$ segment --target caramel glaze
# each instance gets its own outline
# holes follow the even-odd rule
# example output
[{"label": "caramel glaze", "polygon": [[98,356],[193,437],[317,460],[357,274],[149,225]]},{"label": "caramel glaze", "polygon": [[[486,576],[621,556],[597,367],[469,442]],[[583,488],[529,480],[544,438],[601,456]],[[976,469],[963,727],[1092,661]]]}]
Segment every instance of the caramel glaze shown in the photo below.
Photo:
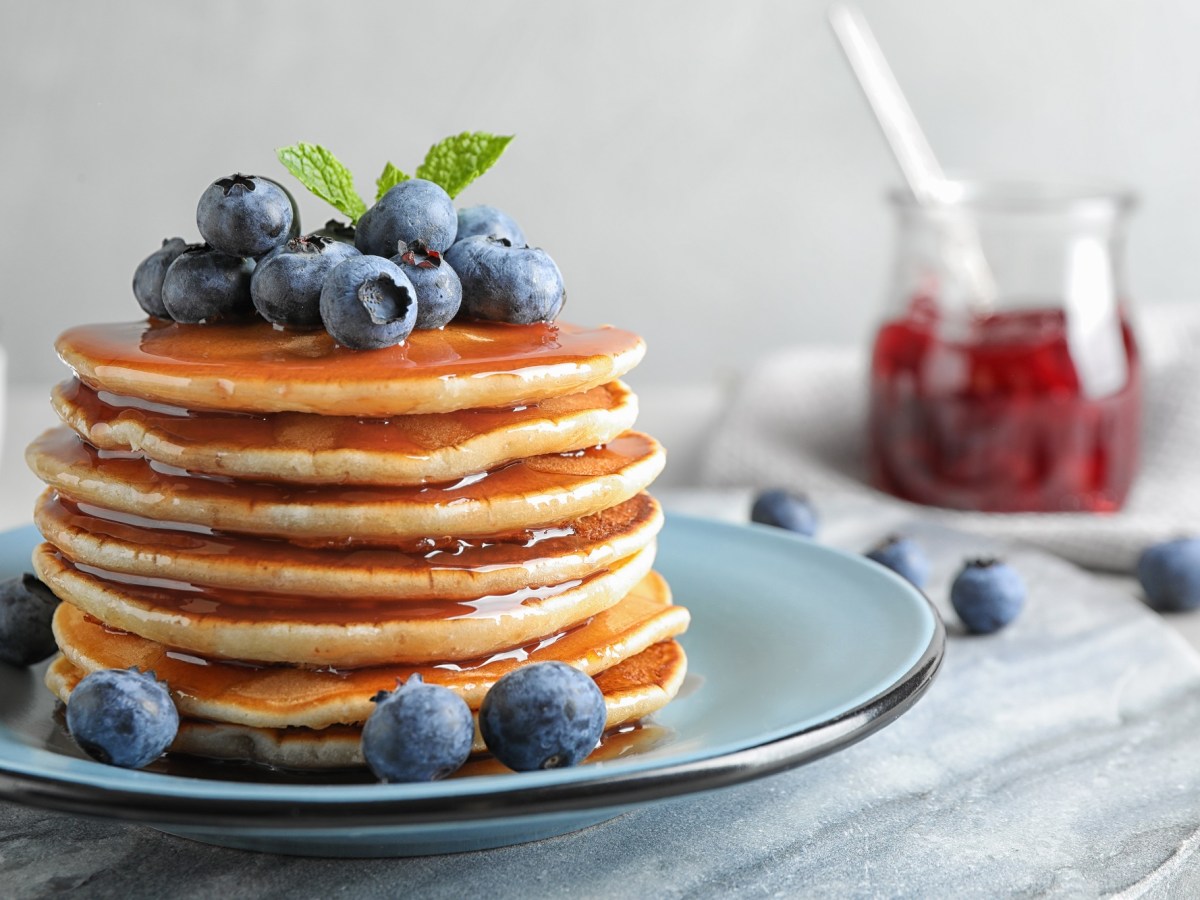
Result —
[{"label": "caramel glaze", "polygon": [[[322,454],[367,455],[379,460],[418,463],[427,462],[435,453],[449,451],[481,436],[496,435],[507,441],[508,455],[496,462],[506,462],[530,454],[521,450],[523,440],[545,440],[568,431],[561,423],[573,414],[596,411],[603,414],[633,403],[628,389],[618,382],[516,408],[459,410],[449,413],[404,415],[381,419],[299,413],[254,414],[191,410],[94,389],[73,378],[55,387],[53,402],[62,419],[92,444],[105,450],[129,450],[129,444],[113,435],[125,423],[133,424],[140,433],[153,435],[156,445],[184,449],[204,461],[201,471],[240,477],[240,472],[221,470],[249,452],[268,461],[293,457],[309,458]],[[608,419],[601,419],[592,430],[601,432],[592,445],[616,436]],[[262,480],[295,481],[294,471],[281,478],[263,469],[250,476]],[[421,484],[429,478],[418,476],[393,482]],[[562,441],[548,450],[580,449]],[[358,478],[366,484],[384,482],[387,478]],[[615,421],[632,422],[632,414]],[[304,481],[322,481],[320,477],[306,477]],[[365,469],[380,469],[378,461]]]},{"label": "caramel glaze", "polygon": [[336,415],[386,416],[405,413],[444,412],[474,406],[520,405],[602,384],[620,376],[639,362],[645,348],[637,334],[609,327],[587,328],[561,323],[518,326],[485,322],[453,323],[444,329],[414,332],[402,345],[373,351],[349,350],[337,345],[325,331],[280,330],[263,321],[184,325],[150,319],[132,323],[78,326],[62,333],[55,345],[64,362],[93,387],[195,409],[253,412],[301,411]]},{"label": "caramel glaze", "polygon": [[56,551],[54,557],[68,569],[112,584],[113,588],[136,605],[245,623],[268,622],[297,622],[342,625],[437,619],[496,619],[517,616],[551,598],[588,583],[609,573],[609,569],[600,570],[586,577],[554,585],[532,585],[510,593],[467,600],[447,600],[436,596],[397,600],[360,596],[335,598],[236,590],[195,585],[170,579],[148,578],[113,572],[97,567],[75,562]]},{"label": "caramel glaze", "polygon": [[[41,531],[69,557],[77,558],[82,551],[73,549],[75,539],[83,535],[102,550],[119,546],[155,559],[154,569],[203,568],[206,560],[220,565],[234,587],[260,586],[266,579],[282,590],[302,593],[303,572],[313,573],[314,582],[322,573],[354,570],[384,577],[408,576],[415,584],[436,585],[439,596],[448,598],[478,582],[499,581],[502,570],[518,569],[517,576],[528,582],[528,574],[566,559],[614,561],[620,557],[608,551],[614,541],[648,528],[655,534],[661,516],[657,502],[644,493],[602,512],[551,527],[489,536],[485,539],[426,537],[386,548],[363,546],[353,542],[335,549],[299,546],[280,539],[261,539],[214,532],[202,532],[136,525],[123,514],[76,502],[48,490],[39,501],[34,517]],[[454,580],[437,578],[440,573],[460,573],[468,577]],[[480,596],[478,590],[463,597]],[[118,567],[123,572],[135,570]]]},{"label": "caramel glaze", "polygon": [[[67,428],[57,428],[42,434],[28,449],[27,458],[37,474],[63,494],[87,502],[98,502],[104,485],[120,485],[120,495],[132,497],[131,506],[140,508],[142,498],[153,498],[156,510],[165,501],[179,507],[179,522],[197,524],[220,523],[222,514],[237,510],[295,506],[346,513],[357,506],[377,511],[396,510],[385,534],[361,531],[383,544],[405,535],[401,515],[411,509],[442,509],[465,504],[485,509],[503,502],[529,505],[529,524],[535,528],[556,523],[555,503],[543,502],[554,495],[569,495],[575,499],[585,498],[597,479],[632,469],[662,453],[656,441],[642,433],[628,432],[605,445],[568,453],[527,458],[450,484],[400,487],[373,487],[349,485],[295,485],[240,481],[193,474],[147,460],[139,454],[96,450]],[[189,496],[201,499],[202,515],[184,516],[178,500]],[[308,530],[307,536],[299,527],[267,536],[327,538],[325,533]],[[487,536],[494,528],[476,533],[464,527],[458,537]],[[643,487],[640,483],[615,503],[626,499]]]}]

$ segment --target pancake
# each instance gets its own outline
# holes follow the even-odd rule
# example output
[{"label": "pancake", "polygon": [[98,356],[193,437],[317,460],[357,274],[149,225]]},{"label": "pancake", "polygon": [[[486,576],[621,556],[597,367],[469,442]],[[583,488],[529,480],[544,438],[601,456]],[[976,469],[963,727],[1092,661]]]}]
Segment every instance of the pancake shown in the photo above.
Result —
[{"label": "pancake", "polygon": [[461,539],[419,540],[404,548],[352,547],[326,548],[302,547],[284,541],[146,527],[120,521],[124,515],[74,503],[48,490],[40,497],[33,519],[44,537],[72,560],[107,571],[146,578],[168,578],[194,584],[242,590],[331,596],[339,594],[395,599],[434,596],[456,600],[510,593],[532,584],[555,584],[586,577],[648,546],[661,528],[663,519],[660,506],[645,492],[617,506],[549,528],[520,531],[473,542]]},{"label": "pancake", "polygon": [[409,485],[452,481],[526,457],[571,451],[607,443],[633,426],[637,412],[636,398],[620,381],[518,408],[465,410],[451,413],[397,416],[385,420],[291,412],[257,416],[212,412],[200,413],[93,390],[75,379],[56,386],[51,400],[62,421],[100,450],[136,451],[153,460],[198,473],[246,479],[297,483]]},{"label": "pancake", "polygon": [[248,666],[193,656],[131,634],[117,634],[68,603],[60,604],[54,619],[55,636],[65,657],[83,673],[112,668],[150,670],[168,684],[181,715],[260,727],[325,727],[337,724],[357,724],[366,720],[373,708],[371,698],[418,673],[426,682],[452,688],[475,710],[498,678],[519,666],[548,661],[565,662],[593,676],[687,629],[688,611],[672,605],[665,580],[652,571],[622,601],[580,626],[525,647],[495,655],[486,659],[415,667],[383,666],[341,671],[319,670],[287,666]]},{"label": "pancake", "polygon": [[614,506],[641,492],[661,471],[665,458],[661,445],[646,435],[630,431],[602,447],[523,460],[446,485],[418,487],[302,486],[254,483],[195,476],[142,459],[94,449],[65,427],[46,431],[27,448],[26,460],[37,476],[71,499],[150,519],[199,525],[216,530],[271,536],[344,540],[347,535],[368,539],[423,538],[429,536],[473,537],[552,525]]},{"label": "pancake", "polygon": [[[272,729],[184,718],[176,740],[169,749],[173,752],[211,758],[251,761],[284,768],[307,769],[340,768],[364,765],[361,753],[361,729],[353,726],[337,725],[322,729],[296,728]],[[596,676],[595,681],[604,694],[608,712],[606,729],[614,729],[647,716],[666,705],[677,693],[686,674],[686,658],[678,642],[668,640],[657,644]],[[53,661],[46,674],[46,685],[64,703],[84,674],[60,655]],[[474,751],[482,753],[485,749],[477,730]]]},{"label": "pancake", "polygon": [[441,600],[384,602],[341,594],[326,598],[202,589],[165,579],[153,585],[121,583],[111,574],[77,568],[46,543],[33,552],[34,570],[56,595],[113,628],[206,657],[349,668],[395,663],[426,664],[477,658],[524,645],[569,628],[618,603],[649,572],[655,554],[653,545],[601,572],[579,580],[468,601]]},{"label": "pancake", "polygon": [[518,326],[482,322],[452,323],[443,329],[416,331],[401,345],[370,352],[339,347],[327,333],[276,329],[262,321],[183,325],[150,319],[132,323],[79,326],[62,333],[55,345],[62,360],[93,388],[195,410],[207,409],[256,413],[305,412],[324,415],[372,417],[523,405],[600,386],[622,376],[641,361],[646,346],[636,334],[609,327],[585,328],[564,323]]}]

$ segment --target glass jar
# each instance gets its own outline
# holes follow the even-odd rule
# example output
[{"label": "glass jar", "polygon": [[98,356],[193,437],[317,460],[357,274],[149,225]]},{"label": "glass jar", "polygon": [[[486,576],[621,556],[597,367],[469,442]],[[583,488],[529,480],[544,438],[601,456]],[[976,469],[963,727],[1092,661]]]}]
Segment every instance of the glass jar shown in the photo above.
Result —
[{"label": "glass jar", "polygon": [[[869,456],[873,483],[894,495],[923,504],[983,511],[1111,511],[1121,507],[1135,475],[1139,453],[1141,408],[1139,358],[1129,320],[1123,261],[1124,228],[1135,201],[1130,193],[1111,190],[1072,190],[1025,184],[951,182],[944,202],[935,208],[920,207],[907,191],[891,196],[899,226],[896,262],[887,310],[875,340],[870,377]],[[982,249],[983,277],[963,257],[978,260]]]}]

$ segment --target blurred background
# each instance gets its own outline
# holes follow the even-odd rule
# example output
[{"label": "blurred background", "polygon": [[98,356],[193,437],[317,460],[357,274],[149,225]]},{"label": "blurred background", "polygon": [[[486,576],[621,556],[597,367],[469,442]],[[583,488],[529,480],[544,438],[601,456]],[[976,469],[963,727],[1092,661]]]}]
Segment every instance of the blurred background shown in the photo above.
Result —
[{"label": "blurred background", "polygon": [[[135,265],[167,235],[195,239],[195,200],[211,180],[237,170],[273,175],[297,189],[305,224],[318,227],[331,211],[296,185],[274,158],[274,148],[300,140],[323,143],[349,164],[367,198],[386,159],[411,172],[434,140],[467,129],[517,135],[500,164],[460,196],[460,204],[491,203],[510,211],[565,272],[571,321],[621,324],[647,336],[651,353],[633,380],[649,404],[697,404],[771,350],[793,344],[866,344],[889,276],[893,226],[883,196],[899,175],[825,23],[824,0],[732,4],[710,0],[609,4],[538,0],[326,3],[7,3],[0,45],[4,246],[0,341],[9,349],[11,382],[48,384],[62,373],[50,345],[67,324],[138,316],[129,285]],[[1200,65],[1200,7],[1179,1],[1146,8],[1123,0],[1010,0],[1005,4],[864,0],[861,4],[946,169],[990,176],[1129,182],[1144,197],[1129,247],[1130,284],[1143,305],[1200,294]]]}]

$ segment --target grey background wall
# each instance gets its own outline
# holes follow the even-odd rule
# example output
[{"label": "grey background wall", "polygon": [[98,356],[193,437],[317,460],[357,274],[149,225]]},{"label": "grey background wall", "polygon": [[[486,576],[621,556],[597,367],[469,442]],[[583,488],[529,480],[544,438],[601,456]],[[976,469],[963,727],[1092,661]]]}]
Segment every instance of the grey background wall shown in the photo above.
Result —
[{"label": "grey background wall", "polygon": [[[135,317],[129,282],[134,265],[166,235],[194,236],[194,203],[208,182],[237,169],[286,177],[272,148],[301,139],[328,144],[351,165],[365,194],[386,158],[411,169],[434,140],[456,131],[481,129],[518,135],[500,165],[459,199],[503,206],[557,259],[567,279],[571,320],[620,323],[645,333],[652,347],[639,383],[720,378],[784,343],[866,340],[887,274],[891,227],[881,195],[897,176],[823,21],[824,1],[569,3],[547,0],[290,3],[4,3],[0,39],[1,334],[17,381],[49,380],[60,371],[49,345],[67,323]],[[945,165],[956,170],[1047,178],[1108,178],[1135,184],[1146,200],[1132,232],[1129,263],[1134,294],[1145,302],[1200,295],[1200,5],[1179,0],[1149,4],[1120,0],[862,1]],[[315,227],[327,217],[319,201],[303,197],[304,220]]]}]

